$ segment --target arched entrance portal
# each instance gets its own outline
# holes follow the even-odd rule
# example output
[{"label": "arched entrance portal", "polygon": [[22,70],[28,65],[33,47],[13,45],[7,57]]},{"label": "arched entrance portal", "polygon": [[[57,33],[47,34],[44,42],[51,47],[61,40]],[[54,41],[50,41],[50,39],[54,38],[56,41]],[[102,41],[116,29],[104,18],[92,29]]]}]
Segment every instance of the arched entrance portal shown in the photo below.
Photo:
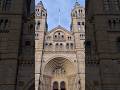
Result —
[{"label": "arched entrance portal", "polygon": [[[65,58],[61,57],[57,57],[49,61],[46,65],[44,69],[44,79],[45,81],[47,77],[47,81],[49,76],[50,77],[50,81],[51,80],[49,84],[49,86],[52,86],[51,89],[48,90],[68,90],[68,85],[69,83],[68,78],[71,76],[75,75],[75,73],[77,69],[75,69],[73,62],[72,62],[69,60]],[[47,84],[48,86],[48,83]]]}]

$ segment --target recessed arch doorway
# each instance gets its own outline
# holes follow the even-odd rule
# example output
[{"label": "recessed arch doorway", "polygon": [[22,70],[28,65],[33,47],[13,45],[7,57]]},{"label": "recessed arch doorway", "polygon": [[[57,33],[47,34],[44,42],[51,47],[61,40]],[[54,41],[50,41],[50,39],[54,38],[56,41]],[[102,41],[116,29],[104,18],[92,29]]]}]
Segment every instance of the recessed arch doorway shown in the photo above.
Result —
[{"label": "recessed arch doorway", "polygon": [[51,77],[51,81],[50,85],[52,86],[50,90],[68,90],[68,78],[70,75],[74,75],[75,74],[77,69],[75,69],[75,66],[73,62],[71,62],[71,60],[61,57],[57,57],[55,58],[50,60],[45,66],[44,71],[44,75],[47,76]]},{"label": "recessed arch doorway", "polygon": [[62,81],[60,84],[60,90],[66,90],[66,85],[65,81]]}]

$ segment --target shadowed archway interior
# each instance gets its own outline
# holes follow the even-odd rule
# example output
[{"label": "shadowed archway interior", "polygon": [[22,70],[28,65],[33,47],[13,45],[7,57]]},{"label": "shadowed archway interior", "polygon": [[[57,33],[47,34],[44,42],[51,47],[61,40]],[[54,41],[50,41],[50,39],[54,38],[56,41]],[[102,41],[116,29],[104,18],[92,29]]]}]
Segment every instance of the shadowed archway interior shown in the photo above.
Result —
[{"label": "shadowed archway interior", "polygon": [[29,90],[35,90],[35,83],[31,85],[28,89]]},{"label": "shadowed archway interior", "polygon": [[48,62],[45,67],[44,71],[44,75],[45,75],[53,76],[54,73],[65,73],[63,74],[68,75],[75,74],[75,70],[76,70],[73,63],[69,60],[65,58],[61,57],[57,57],[53,59]]}]

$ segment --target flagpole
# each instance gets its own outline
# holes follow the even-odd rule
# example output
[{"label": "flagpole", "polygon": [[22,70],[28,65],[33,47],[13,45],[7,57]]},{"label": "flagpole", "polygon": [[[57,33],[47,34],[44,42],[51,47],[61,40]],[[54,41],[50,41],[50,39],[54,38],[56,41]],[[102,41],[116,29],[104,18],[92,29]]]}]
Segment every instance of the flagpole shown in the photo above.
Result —
[{"label": "flagpole", "polygon": [[59,10],[59,26],[60,24],[60,18],[61,20],[60,14],[61,16],[60,11],[60,7]]}]

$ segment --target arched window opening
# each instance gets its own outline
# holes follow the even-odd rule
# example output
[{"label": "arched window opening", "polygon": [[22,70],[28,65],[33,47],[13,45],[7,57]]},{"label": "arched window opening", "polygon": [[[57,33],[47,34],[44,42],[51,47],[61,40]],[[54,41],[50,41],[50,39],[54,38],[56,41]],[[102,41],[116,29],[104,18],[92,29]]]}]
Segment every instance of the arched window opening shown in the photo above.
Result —
[{"label": "arched window opening", "polygon": [[55,38],[57,38],[57,35],[55,35]]},{"label": "arched window opening", "polygon": [[69,43],[67,43],[66,46],[67,49],[69,49]]},{"label": "arched window opening", "polygon": [[54,82],[53,83],[53,90],[58,90],[58,82],[56,81]]},{"label": "arched window opening", "polygon": [[111,28],[111,26],[112,22],[110,21],[112,20],[108,20],[108,23]]},{"label": "arched window opening", "polygon": [[66,90],[66,86],[64,81],[63,80],[60,84],[60,89],[62,90]]},{"label": "arched window opening", "polygon": [[25,46],[30,46],[31,44],[31,42],[30,41],[26,41],[25,44]]},{"label": "arched window opening", "polygon": [[31,23],[30,26],[30,30],[33,29],[33,25]]},{"label": "arched window opening", "polygon": [[82,25],[85,25],[84,21],[83,23],[82,21]]},{"label": "arched window opening", "polygon": [[56,43],[56,46],[58,46],[58,43]]},{"label": "arched window opening", "polygon": [[77,11],[75,11],[75,15],[77,18]]},{"label": "arched window opening", "polygon": [[2,28],[3,20],[4,19],[1,19],[0,22],[0,30],[4,29]]},{"label": "arched window opening", "polygon": [[40,27],[40,21],[37,21],[36,29],[38,30]]},{"label": "arched window opening", "polygon": [[113,25],[116,25],[116,20],[113,20]]},{"label": "arched window opening", "polygon": [[120,37],[118,37],[117,40],[117,49],[119,53],[120,51]]},{"label": "arched window opening", "polygon": [[73,43],[71,43],[71,49],[73,49]]},{"label": "arched window opening", "polygon": [[62,42],[61,44],[60,42],[60,48],[64,47],[63,46]]},{"label": "arched window opening", "polygon": [[78,22],[77,24],[80,25],[82,23]]},{"label": "arched window opening", "polygon": [[64,35],[62,35],[62,40],[64,37]]},{"label": "arched window opening", "polygon": [[48,44],[51,46],[52,46],[52,43]]},{"label": "arched window opening", "polygon": [[45,46],[48,46],[48,43],[45,43]]},{"label": "arched window opening", "polygon": [[74,12],[72,16],[75,17],[75,16]]},{"label": "arched window opening", "polygon": [[40,21],[38,21],[38,27],[40,25]]},{"label": "arched window opening", "polygon": [[69,41],[69,36],[68,39]]},{"label": "arched window opening", "polygon": [[59,44],[57,43],[56,42],[55,49],[58,50],[58,48]]},{"label": "arched window opening", "polygon": [[60,35],[60,32],[57,34]]},{"label": "arched window opening", "polygon": [[80,17],[80,13],[81,13],[79,8],[79,15]]}]

